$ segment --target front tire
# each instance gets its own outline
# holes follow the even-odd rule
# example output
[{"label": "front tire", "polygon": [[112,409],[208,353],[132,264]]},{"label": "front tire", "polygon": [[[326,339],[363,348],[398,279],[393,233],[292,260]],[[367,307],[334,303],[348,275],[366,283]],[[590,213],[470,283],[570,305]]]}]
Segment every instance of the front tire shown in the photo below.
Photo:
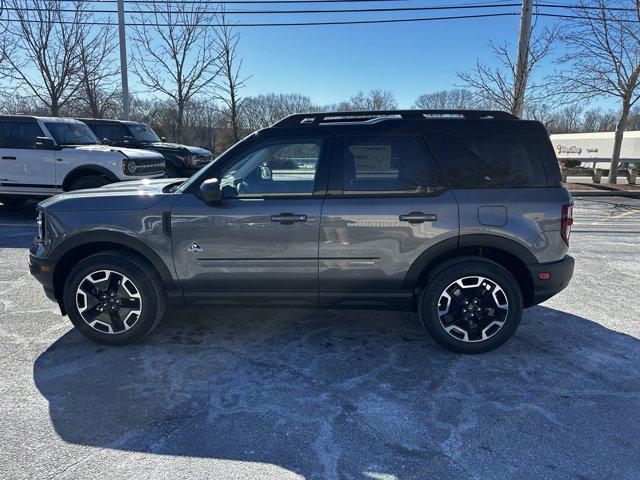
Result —
[{"label": "front tire", "polygon": [[420,293],[418,305],[420,318],[424,327],[437,343],[449,350],[459,353],[476,354],[490,351],[500,346],[512,336],[521,321],[523,310],[522,294],[518,283],[511,273],[497,263],[481,257],[468,256],[454,259],[442,264],[434,273]]},{"label": "front tire", "polygon": [[1,203],[6,206],[17,206],[21,205],[25,203],[29,200],[29,197],[13,196],[0,196],[0,203]]},{"label": "front tire", "polygon": [[97,188],[101,187],[110,183],[107,178],[96,175],[87,175],[74,180],[70,185],[68,190],[72,191],[93,188]]},{"label": "front tire", "polygon": [[166,295],[159,277],[154,268],[145,260],[137,255],[114,251],[110,251],[93,255],[79,262],[70,273],[64,286],[64,301],[70,320],[83,335],[96,342],[111,345],[124,345],[140,340],[150,333],[162,319],[165,309]]}]

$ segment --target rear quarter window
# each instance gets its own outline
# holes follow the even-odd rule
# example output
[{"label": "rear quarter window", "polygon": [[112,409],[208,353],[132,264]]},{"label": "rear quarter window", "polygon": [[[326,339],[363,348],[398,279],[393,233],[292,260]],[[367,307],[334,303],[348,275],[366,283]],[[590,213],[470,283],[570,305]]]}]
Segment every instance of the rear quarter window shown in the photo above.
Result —
[{"label": "rear quarter window", "polygon": [[426,139],[435,156],[438,163],[445,176],[450,187],[455,188],[484,188],[543,187],[548,186],[547,174],[542,159],[541,139],[531,138],[477,138],[473,137],[455,138],[444,135],[428,135]]}]

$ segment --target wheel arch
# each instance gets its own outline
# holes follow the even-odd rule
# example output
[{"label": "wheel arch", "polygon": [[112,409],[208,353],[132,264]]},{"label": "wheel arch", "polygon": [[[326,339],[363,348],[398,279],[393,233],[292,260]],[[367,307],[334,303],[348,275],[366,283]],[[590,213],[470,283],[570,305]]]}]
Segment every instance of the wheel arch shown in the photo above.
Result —
[{"label": "wheel arch", "polygon": [[532,305],[533,299],[533,281],[529,270],[526,265],[539,263],[536,257],[523,246],[510,239],[488,235],[477,235],[473,234],[444,240],[429,248],[416,259],[408,271],[403,283],[403,288],[414,291],[428,282],[430,274],[441,263],[456,257],[473,255],[492,260],[500,265],[512,274],[519,284],[522,294],[525,308]]},{"label": "wheel arch", "polygon": [[135,254],[147,261],[157,272],[167,293],[178,291],[178,287],[167,265],[155,251],[141,241],[121,233],[104,231],[91,231],[70,238],[53,250],[50,258],[56,262],[53,272],[53,280],[54,294],[64,313],[65,309],[63,302],[63,292],[65,281],[73,266],[83,259],[93,254],[109,250],[123,251]]},{"label": "wheel arch", "polygon": [[111,170],[99,165],[84,165],[76,167],[67,173],[62,183],[62,187],[63,191],[67,191],[73,182],[79,178],[89,175],[96,175],[105,177],[112,183],[120,181],[120,180]]}]

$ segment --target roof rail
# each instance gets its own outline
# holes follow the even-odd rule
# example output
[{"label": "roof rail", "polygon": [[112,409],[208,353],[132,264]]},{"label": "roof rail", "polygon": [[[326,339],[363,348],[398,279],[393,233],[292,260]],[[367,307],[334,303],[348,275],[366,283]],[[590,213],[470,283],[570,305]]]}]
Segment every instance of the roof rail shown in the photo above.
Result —
[{"label": "roof rail", "polygon": [[275,123],[272,127],[280,128],[295,127],[303,125],[318,125],[332,123],[347,123],[398,118],[406,120],[424,120],[430,117],[440,117],[459,116],[471,120],[483,119],[514,120],[519,118],[510,113],[502,111],[486,110],[445,109],[447,110],[393,110],[316,112],[293,114],[288,116]]}]

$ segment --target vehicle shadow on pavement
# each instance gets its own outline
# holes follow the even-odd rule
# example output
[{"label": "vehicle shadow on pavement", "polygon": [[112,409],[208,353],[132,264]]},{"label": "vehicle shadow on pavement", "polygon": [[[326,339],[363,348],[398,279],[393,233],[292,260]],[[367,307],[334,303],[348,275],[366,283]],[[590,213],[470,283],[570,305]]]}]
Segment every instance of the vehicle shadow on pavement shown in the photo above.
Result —
[{"label": "vehicle shadow on pavement", "polygon": [[497,351],[479,356],[455,355],[438,348],[409,314],[361,311],[241,310],[186,310],[173,313],[143,344],[117,348],[97,346],[71,330],[38,357],[33,370],[36,386],[49,403],[52,425],[64,441],[89,446],[165,455],[237,460],[273,464],[308,478],[422,478],[603,478],[613,472],[615,478],[633,478],[640,469],[637,452],[640,427],[640,341],[580,317],[544,307],[529,309],[516,336]]}]

